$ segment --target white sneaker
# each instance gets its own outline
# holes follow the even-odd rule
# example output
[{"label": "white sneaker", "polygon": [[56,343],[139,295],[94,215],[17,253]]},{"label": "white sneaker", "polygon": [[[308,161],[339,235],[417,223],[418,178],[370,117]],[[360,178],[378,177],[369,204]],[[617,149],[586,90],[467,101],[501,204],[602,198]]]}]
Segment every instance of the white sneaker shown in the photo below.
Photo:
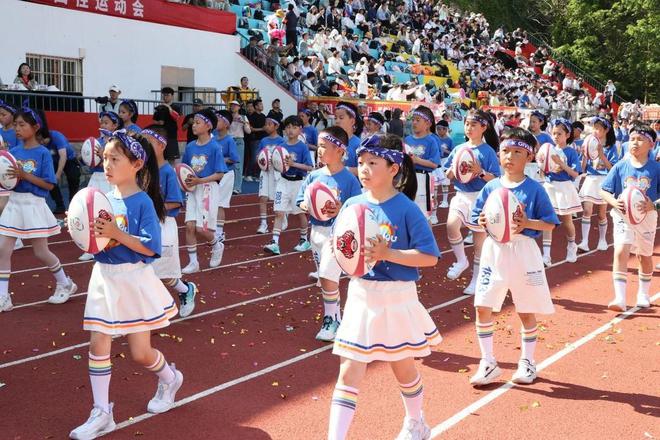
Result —
[{"label": "white sneaker", "polygon": [[620,312],[625,312],[627,308],[625,301],[621,301],[615,298],[615,299],[608,304],[608,309],[613,311]]},{"label": "white sneaker", "polygon": [[298,244],[293,249],[297,252],[304,252],[310,249],[311,248],[311,244],[308,240],[304,239],[300,239]]},{"label": "white sneaker", "polygon": [[464,240],[464,243],[467,244],[473,244],[474,242],[474,237],[472,231],[469,231],[467,235]]},{"label": "white sneaker", "polygon": [[55,291],[52,296],[49,297],[48,302],[51,304],[61,304],[65,303],[69,299],[71,295],[77,291],[77,286],[70,277],[66,277],[69,282],[67,285],[63,284],[57,283]]},{"label": "white sneaker", "polygon": [[512,382],[518,384],[531,384],[537,377],[535,364],[526,359],[520,359],[517,371],[513,374],[512,378]]},{"label": "white sneaker", "polygon": [[288,217],[289,216],[285,215],[281,226],[281,231],[285,231],[288,227]]},{"label": "white sneaker", "polygon": [[23,243],[22,239],[19,238],[15,240],[14,250],[18,250],[23,248],[24,247],[24,243]]},{"label": "white sneaker", "polygon": [[416,420],[405,417],[402,429],[398,435],[395,440],[427,440],[431,438],[431,430],[429,426],[425,423],[423,416],[422,416],[421,420]]},{"label": "white sneaker", "polygon": [[199,262],[194,262],[190,262],[181,270],[182,274],[190,274],[194,273],[199,272],[200,269]]},{"label": "white sneaker", "polygon": [[218,241],[213,247],[209,264],[210,267],[213,268],[220,266],[222,259],[224,251],[224,243]]},{"label": "white sneaker", "polygon": [[544,255],[543,258],[543,262],[546,267],[548,267],[552,265],[551,257],[548,255]]},{"label": "white sneaker", "polygon": [[113,403],[110,403],[108,413],[99,408],[94,406],[87,421],[83,424],[71,431],[69,435],[70,439],[86,440],[90,440],[106,434],[113,431],[116,427],[113,417]]},{"label": "white sneaker", "polygon": [[463,272],[469,267],[469,262],[465,259],[462,265],[460,262],[455,262],[449,269],[447,273],[447,278],[448,278],[452,280],[458,279]]},{"label": "white sneaker", "polygon": [[439,218],[438,220],[437,213],[436,215],[435,213],[431,215],[429,220],[432,225],[437,225],[439,222]]},{"label": "white sneaker", "polygon": [[187,292],[179,293],[180,304],[179,311],[179,316],[183,318],[189,316],[193,311],[195,307],[195,299],[197,292],[197,288],[196,284],[191,282],[187,282],[186,284],[188,288]]},{"label": "white sneaker", "polygon": [[267,223],[260,223],[260,224],[256,232],[258,234],[266,234],[269,232]]},{"label": "white sneaker", "polygon": [[447,201],[443,201],[439,204],[439,208],[448,208],[449,206],[448,202]]},{"label": "white sneaker", "polygon": [[566,261],[570,263],[575,263],[577,260],[577,251],[578,249],[577,245],[573,242],[574,243],[569,243],[567,246],[567,252]]},{"label": "white sneaker", "polygon": [[331,342],[335,339],[336,333],[340,323],[337,319],[336,321],[332,316],[324,316],[322,326],[316,336],[316,339],[322,341]]},{"label": "white sneaker", "polygon": [[84,253],[77,259],[80,261],[89,261],[94,259],[94,255],[89,253]]},{"label": "white sneaker", "polygon": [[606,240],[599,240],[597,247],[597,250],[602,251],[607,251],[608,248],[608,244]]},{"label": "white sneaker", "polygon": [[650,306],[650,299],[648,295],[649,294],[644,294],[638,291],[637,295],[636,306],[642,308],[649,308]]},{"label": "white sneaker", "polygon": [[147,411],[151,413],[158,414],[166,412],[174,406],[176,394],[183,382],[183,374],[175,368],[175,364],[170,364],[168,367],[172,369],[175,375],[175,379],[173,383],[169,384],[164,383],[159,380],[157,390],[155,396],[148,402]]},{"label": "white sneaker", "polygon": [[308,275],[309,278],[315,279],[319,279],[318,271],[314,271],[316,272],[310,272]]},{"label": "white sneaker", "polygon": [[495,381],[502,373],[499,367],[496,362],[491,362],[485,359],[481,359],[477,372],[470,379],[470,383],[474,386],[483,386],[491,383]]},{"label": "white sneaker", "polygon": [[583,240],[577,245],[578,249],[584,252],[589,252],[589,246],[587,241]]},{"label": "white sneaker", "polygon": [[8,312],[12,310],[13,309],[13,305],[11,300],[11,296],[8,294],[5,296],[0,296],[0,312]]},{"label": "white sneaker", "polygon": [[476,286],[477,274],[473,274],[473,276],[468,286],[464,289],[463,293],[467,295],[473,295],[475,294]]},{"label": "white sneaker", "polygon": [[225,234],[224,232],[220,233],[221,232],[216,231],[214,236],[220,243],[224,243],[225,239],[226,239]]}]

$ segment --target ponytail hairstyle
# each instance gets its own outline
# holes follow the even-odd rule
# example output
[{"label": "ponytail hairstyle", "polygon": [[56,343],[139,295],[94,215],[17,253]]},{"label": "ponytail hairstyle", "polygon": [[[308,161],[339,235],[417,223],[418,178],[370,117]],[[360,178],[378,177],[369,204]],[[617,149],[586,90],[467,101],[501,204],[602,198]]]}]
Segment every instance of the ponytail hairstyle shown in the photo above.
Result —
[{"label": "ponytail hairstyle", "polygon": [[597,116],[592,119],[592,125],[598,124],[607,130],[606,133],[605,143],[605,147],[608,148],[616,145],[616,136],[613,129],[610,121],[603,117]]},{"label": "ponytail hairstyle", "polygon": [[124,108],[125,109],[131,114],[130,119],[131,123],[136,123],[138,118],[138,110],[136,102],[133,100],[123,100],[120,105],[120,108]]},{"label": "ponytail hairstyle", "polygon": [[473,109],[469,110],[466,116],[466,120],[473,119],[479,122],[486,127],[483,136],[486,143],[492,147],[495,151],[499,151],[499,139],[496,132],[493,121],[490,114],[483,110],[477,110]]},{"label": "ponytail hairstyle", "polygon": [[[149,197],[152,201],[158,217],[161,222],[165,219],[166,212],[159,184],[159,169],[157,159],[152,146],[145,137],[139,134],[132,136],[120,131],[112,133],[110,138],[107,144],[114,143],[121,147],[124,154],[132,164],[141,159],[133,152],[141,147],[146,156],[146,159],[141,169],[137,172],[136,176],[137,184]],[[133,144],[134,142],[138,143],[139,147]]]},{"label": "ponytail hairstyle", "polygon": [[423,105],[419,105],[413,112],[412,115],[414,116],[417,114],[422,118],[430,122],[430,133],[436,133],[436,126],[435,117],[431,109]]},{"label": "ponytail hairstyle", "polygon": [[354,120],[354,135],[358,137],[362,134],[364,123],[362,117],[361,117],[357,107],[352,103],[345,101],[340,101],[335,108],[335,111],[341,109],[347,112]]},{"label": "ponytail hairstyle", "polygon": [[[413,163],[411,157],[403,152],[403,141],[399,136],[391,134],[387,134],[380,136],[376,135],[366,139],[362,142],[361,147],[378,147],[398,152],[402,154],[403,158],[402,162],[399,167],[399,171],[395,177],[393,183],[396,190],[406,195],[409,199],[414,201],[417,191],[417,180]],[[390,159],[386,158],[385,159],[390,167],[396,163]]]}]

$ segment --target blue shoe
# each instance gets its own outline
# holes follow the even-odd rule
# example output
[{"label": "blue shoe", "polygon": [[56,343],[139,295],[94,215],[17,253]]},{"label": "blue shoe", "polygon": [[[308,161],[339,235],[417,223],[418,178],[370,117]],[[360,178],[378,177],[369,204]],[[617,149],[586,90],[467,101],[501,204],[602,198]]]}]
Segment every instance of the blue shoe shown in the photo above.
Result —
[{"label": "blue shoe", "polygon": [[197,292],[197,286],[191,282],[187,282],[188,291],[184,293],[179,293],[180,304],[179,315],[180,317],[184,318],[190,315],[193,311],[195,307],[195,299]]},{"label": "blue shoe", "polygon": [[335,339],[336,333],[340,323],[339,321],[330,316],[324,316],[322,326],[316,336],[316,340],[331,342]]},{"label": "blue shoe", "polygon": [[312,247],[311,246],[310,242],[306,239],[301,239],[298,244],[294,248],[295,251],[299,252],[303,252],[308,250]]},{"label": "blue shoe", "polygon": [[270,242],[270,243],[264,246],[264,250],[267,251],[268,251],[276,255],[280,255],[280,249],[279,244],[278,244],[273,241]]}]

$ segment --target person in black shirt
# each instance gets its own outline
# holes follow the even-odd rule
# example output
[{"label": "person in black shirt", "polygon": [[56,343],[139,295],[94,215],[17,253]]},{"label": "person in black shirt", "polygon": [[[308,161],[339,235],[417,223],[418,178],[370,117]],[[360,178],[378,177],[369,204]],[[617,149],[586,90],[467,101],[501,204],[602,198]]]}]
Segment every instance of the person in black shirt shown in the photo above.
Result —
[{"label": "person in black shirt", "polygon": [[257,165],[256,158],[260,141],[267,135],[264,129],[266,120],[266,115],[263,114],[263,103],[261,99],[257,99],[253,101],[254,110],[248,117],[252,131],[250,138],[248,150],[250,155],[246,175],[246,180],[251,181],[259,177],[259,169]]},{"label": "person in black shirt", "polygon": [[187,133],[187,144],[197,139],[197,136],[193,134],[192,129],[193,122],[195,113],[201,111],[204,107],[204,101],[198,98],[193,99],[192,112],[191,114],[186,115],[182,124],[182,130],[185,130]]},{"label": "person in black shirt", "polygon": [[271,118],[276,120],[280,122],[280,124],[282,123],[283,119],[283,113],[281,110],[280,103],[280,99],[276,99],[272,101],[272,107],[268,114],[267,113],[267,118]]},{"label": "person in black shirt", "polygon": [[181,110],[179,106],[173,102],[174,96],[174,90],[170,87],[162,87],[161,94],[163,103],[155,107],[153,119],[155,123],[163,126],[167,134],[167,145],[164,153],[165,159],[172,162],[180,157],[180,153],[177,136],[178,128],[178,120]]},{"label": "person in black shirt", "polygon": [[298,17],[295,13],[293,4],[288,4],[288,11],[286,14],[284,21],[285,26],[286,44],[293,44],[293,51],[297,54],[298,41],[297,40],[297,33]]}]

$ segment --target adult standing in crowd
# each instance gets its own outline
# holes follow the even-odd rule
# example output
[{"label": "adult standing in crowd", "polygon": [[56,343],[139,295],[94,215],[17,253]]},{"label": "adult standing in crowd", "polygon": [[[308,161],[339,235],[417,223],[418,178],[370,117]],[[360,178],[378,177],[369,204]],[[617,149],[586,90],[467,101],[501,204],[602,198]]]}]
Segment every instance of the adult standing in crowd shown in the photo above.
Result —
[{"label": "adult standing in crowd", "polygon": [[240,80],[240,86],[238,95],[239,99],[242,104],[246,104],[254,99],[257,93],[257,90],[253,88],[250,88],[249,84],[249,80],[247,76],[243,76]]},{"label": "adult standing in crowd", "polygon": [[245,171],[246,180],[251,181],[255,180],[259,175],[258,167],[256,162],[256,158],[260,141],[267,135],[264,129],[266,120],[266,116],[263,112],[264,108],[262,99],[258,98],[253,101],[254,111],[248,115],[248,120],[250,124],[251,132],[249,144],[248,148],[249,160],[246,167],[244,167]]},{"label": "adult standing in crowd", "polygon": [[185,130],[187,134],[187,144],[197,139],[197,136],[193,134],[192,129],[193,122],[195,114],[200,111],[204,108],[204,103],[202,99],[198,98],[193,98],[192,113],[186,115],[183,121],[182,126],[182,130]]},{"label": "adult standing in crowd", "polygon": [[163,126],[167,134],[167,144],[164,155],[166,160],[172,162],[180,157],[180,154],[177,135],[178,129],[178,119],[181,111],[179,106],[174,103],[174,90],[170,87],[163,87],[161,90],[162,103],[155,108],[154,119],[155,123]]},{"label": "adult standing in crowd", "polygon": [[121,91],[119,87],[115,83],[109,87],[108,93],[109,97],[97,97],[94,101],[101,105],[99,112],[113,112],[119,115],[119,109],[121,102],[119,98]]},{"label": "adult standing in crowd", "polygon": [[39,86],[38,82],[34,78],[30,66],[26,63],[21,63],[17,70],[17,75],[14,81],[15,84],[20,84],[28,90],[35,90]]},{"label": "adult standing in crowd", "polygon": [[240,103],[237,101],[230,101],[230,109],[232,116],[232,120],[229,129],[229,133],[234,139],[238,156],[243,163],[239,164],[235,164],[234,194],[240,194],[241,192],[243,177],[243,164],[245,161],[245,146],[244,139],[245,135],[251,133],[251,129],[250,124],[246,117],[240,113]]},{"label": "adult standing in crowd", "polygon": [[283,120],[283,113],[281,110],[281,102],[279,98],[277,98],[273,100],[271,105],[271,109],[267,115],[267,118],[270,118],[276,120],[281,124]]},{"label": "adult standing in crowd", "polygon": [[286,44],[293,44],[292,50],[297,53],[298,42],[297,35],[298,17],[294,11],[294,4],[289,3],[288,7],[288,11],[285,16],[283,23],[285,24],[285,28]]}]

